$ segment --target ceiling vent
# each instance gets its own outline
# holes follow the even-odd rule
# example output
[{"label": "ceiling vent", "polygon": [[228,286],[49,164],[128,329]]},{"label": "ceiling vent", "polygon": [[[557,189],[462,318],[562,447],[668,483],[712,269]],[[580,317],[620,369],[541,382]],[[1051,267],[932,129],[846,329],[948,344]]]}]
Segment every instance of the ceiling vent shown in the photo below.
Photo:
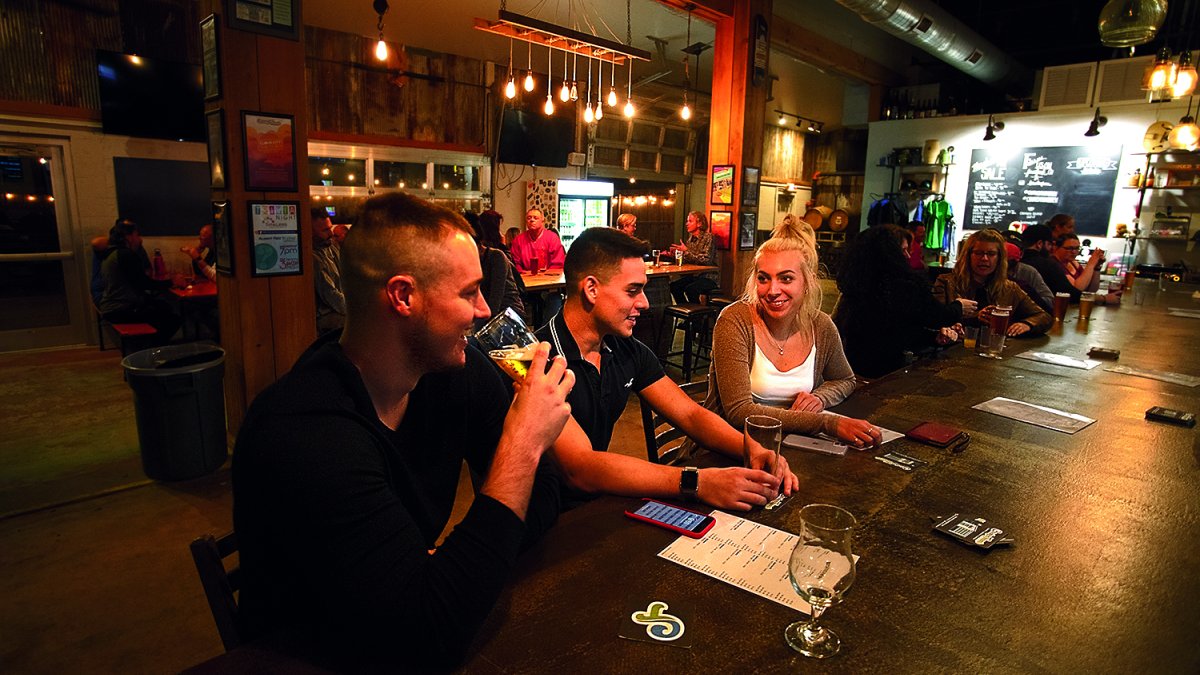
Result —
[{"label": "ceiling vent", "polygon": [[1097,63],[1090,63],[1048,67],[1043,70],[1041,95],[1038,110],[1087,106],[1091,104],[1096,75]]},{"label": "ceiling vent", "polygon": [[1145,76],[1145,71],[1153,65],[1154,56],[1148,55],[1141,57],[1104,61],[1100,62],[1095,94],[1095,105],[1104,105],[1116,103],[1143,103],[1148,101],[1148,92],[1141,87]]}]

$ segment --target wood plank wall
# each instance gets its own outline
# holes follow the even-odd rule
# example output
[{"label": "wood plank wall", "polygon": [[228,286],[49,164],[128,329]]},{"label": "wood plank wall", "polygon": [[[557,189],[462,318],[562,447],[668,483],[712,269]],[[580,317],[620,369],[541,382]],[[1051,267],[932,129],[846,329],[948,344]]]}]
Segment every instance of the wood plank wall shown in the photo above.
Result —
[{"label": "wood plank wall", "polygon": [[[374,42],[362,36],[306,26],[306,69],[310,130],[337,134],[370,137],[388,137],[438,144],[484,147],[486,142],[485,109],[487,98],[484,61],[465,57],[391,45],[394,51],[403,50],[389,60],[386,70],[373,57]],[[409,75],[397,77],[397,71],[406,71]]]}]

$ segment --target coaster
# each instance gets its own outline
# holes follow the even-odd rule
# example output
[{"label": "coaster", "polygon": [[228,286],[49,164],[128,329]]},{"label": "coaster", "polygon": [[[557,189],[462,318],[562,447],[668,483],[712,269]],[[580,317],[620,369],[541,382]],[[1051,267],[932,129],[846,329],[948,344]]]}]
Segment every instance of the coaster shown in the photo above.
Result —
[{"label": "coaster", "polygon": [[693,645],[692,635],[687,629],[687,623],[694,614],[686,603],[673,601],[636,599],[631,598],[626,601],[626,608],[619,631],[619,637],[631,640],[672,646],[687,649]]},{"label": "coaster", "polygon": [[874,456],[874,459],[898,469],[908,472],[918,469],[927,464],[927,462],[894,450],[881,455]]},{"label": "coaster", "polygon": [[966,545],[988,550],[994,546],[1012,544],[1016,540],[1006,536],[1004,530],[988,524],[988,520],[978,516],[955,513],[948,517],[935,516],[933,529],[946,535]]}]

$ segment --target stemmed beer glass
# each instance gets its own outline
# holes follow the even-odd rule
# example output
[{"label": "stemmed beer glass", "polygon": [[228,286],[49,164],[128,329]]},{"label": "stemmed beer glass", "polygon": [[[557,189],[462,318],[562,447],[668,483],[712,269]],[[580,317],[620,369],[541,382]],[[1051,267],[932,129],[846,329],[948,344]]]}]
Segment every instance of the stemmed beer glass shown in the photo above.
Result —
[{"label": "stemmed beer glass", "polygon": [[492,360],[514,380],[519,382],[524,380],[537,348],[538,342],[536,337],[512,307],[506,307],[503,312],[498,313],[482,328],[475,332],[475,337]]},{"label": "stemmed beer glass", "polygon": [[811,607],[809,620],[793,622],[785,630],[785,639],[794,650],[812,658],[827,658],[839,652],[841,641],[833,632],[817,623],[821,614],[840,599],[855,579],[855,563],[851,548],[853,531],[857,523],[850,513],[838,507],[825,504],[811,504],[800,510],[801,533],[789,560],[789,575],[794,589]]}]

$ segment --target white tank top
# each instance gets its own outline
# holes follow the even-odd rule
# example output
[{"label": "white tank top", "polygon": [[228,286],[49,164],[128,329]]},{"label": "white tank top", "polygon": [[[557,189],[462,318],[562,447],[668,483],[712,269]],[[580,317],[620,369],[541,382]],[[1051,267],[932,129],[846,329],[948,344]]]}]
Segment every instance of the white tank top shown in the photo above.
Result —
[{"label": "white tank top", "polygon": [[767,357],[757,345],[750,373],[750,382],[752,398],[756,403],[777,407],[790,407],[797,395],[802,392],[811,393],[814,387],[814,372],[816,348],[814,343],[808,356],[803,363],[788,371],[780,371]]}]

